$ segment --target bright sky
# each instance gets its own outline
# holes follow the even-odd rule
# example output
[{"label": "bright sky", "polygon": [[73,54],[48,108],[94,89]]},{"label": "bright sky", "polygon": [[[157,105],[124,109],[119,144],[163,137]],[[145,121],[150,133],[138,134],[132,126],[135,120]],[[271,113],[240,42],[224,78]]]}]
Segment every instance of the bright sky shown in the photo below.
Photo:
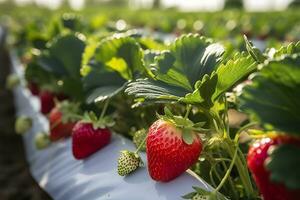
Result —
[{"label": "bright sky", "polygon": [[[173,6],[177,6],[184,10],[200,10],[198,9],[207,10],[217,10],[222,9],[224,1],[225,0],[171,0],[162,0],[162,4],[167,7]],[[247,10],[266,10],[271,9],[280,10],[285,8],[292,0],[244,0]],[[44,5],[54,9],[59,7],[61,0],[15,0],[16,2],[21,4],[30,2],[34,1],[40,5]],[[71,6],[75,9],[80,9],[84,4],[84,0],[69,0]],[[149,5],[153,0],[131,0],[131,2],[139,3],[143,5]]]}]

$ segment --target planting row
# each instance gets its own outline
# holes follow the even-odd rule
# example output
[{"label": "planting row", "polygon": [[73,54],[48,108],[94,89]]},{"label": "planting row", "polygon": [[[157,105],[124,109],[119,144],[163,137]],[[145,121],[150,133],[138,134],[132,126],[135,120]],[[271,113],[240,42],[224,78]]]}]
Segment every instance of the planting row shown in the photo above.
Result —
[{"label": "planting row", "polygon": [[[191,173],[196,174],[214,187],[211,192],[197,187],[182,198],[191,199],[209,198],[214,199],[257,199],[262,197],[266,200],[277,199],[296,199],[300,192],[298,158],[300,139],[298,110],[300,105],[298,99],[300,95],[298,88],[300,77],[299,59],[300,43],[292,43],[279,49],[271,48],[262,53],[244,36],[244,42],[247,52],[241,52],[223,43],[195,34],[182,35],[167,45],[162,38],[154,38],[142,31],[131,30],[121,33],[101,31],[94,35],[86,35],[74,31],[65,25],[47,35],[51,39],[35,41],[34,46],[26,46],[26,53],[21,57],[24,65],[26,83],[32,94],[39,97],[41,104],[41,111],[49,120],[50,132],[37,135],[35,142],[39,149],[46,148],[50,144],[71,136],[72,144],[72,155],[79,160],[84,160],[110,143],[112,131],[132,139],[136,146],[135,151],[125,149],[121,151],[119,157],[116,161],[119,176],[132,176],[139,167],[144,167],[140,155],[140,151],[146,151],[148,173],[153,180],[160,182],[171,182],[187,170]],[[23,115],[16,122],[16,132],[25,133],[31,128],[32,120]],[[7,82],[9,89],[19,83],[18,77],[11,75]]]}]

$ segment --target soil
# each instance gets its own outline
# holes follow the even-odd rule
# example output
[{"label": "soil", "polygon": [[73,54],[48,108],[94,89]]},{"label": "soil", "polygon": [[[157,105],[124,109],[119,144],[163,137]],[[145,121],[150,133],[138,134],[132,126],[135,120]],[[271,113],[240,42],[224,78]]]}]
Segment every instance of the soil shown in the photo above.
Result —
[{"label": "soil", "polygon": [[7,51],[0,46],[0,200],[52,200],[38,185],[31,176],[29,171],[29,167],[24,154],[24,150],[21,136],[17,135],[14,131],[15,111],[13,101],[13,96],[11,92],[5,89],[5,83],[6,77],[9,73],[10,69],[10,60]]}]

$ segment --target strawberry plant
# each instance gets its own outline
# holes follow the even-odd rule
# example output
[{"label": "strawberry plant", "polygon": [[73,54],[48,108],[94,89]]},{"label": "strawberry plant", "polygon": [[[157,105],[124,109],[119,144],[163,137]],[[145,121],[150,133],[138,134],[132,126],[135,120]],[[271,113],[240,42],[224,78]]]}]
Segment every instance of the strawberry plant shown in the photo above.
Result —
[{"label": "strawberry plant", "polygon": [[[220,43],[214,43],[209,39],[195,35],[187,35],[179,38],[172,44],[169,51],[161,52],[161,54],[155,57],[151,69],[152,76],[145,79],[138,79],[128,84],[126,91],[129,95],[134,95],[138,101],[153,103],[159,103],[163,102],[168,104],[177,102],[187,107],[185,117],[175,116],[167,112],[164,118],[172,122],[169,127],[178,133],[183,132],[182,138],[184,142],[176,143],[176,139],[166,135],[165,144],[161,148],[158,142],[152,144],[151,139],[147,140],[147,151],[148,167],[150,171],[150,175],[155,173],[151,171],[156,162],[158,162],[165,157],[160,157],[168,144],[172,150],[171,154],[175,155],[180,154],[180,145],[186,145],[186,149],[191,148],[200,136],[204,142],[204,149],[202,153],[201,159],[206,161],[211,166],[209,172],[211,176],[209,181],[216,189],[205,195],[210,196],[216,195],[220,190],[228,196],[235,199],[242,198],[255,198],[257,194],[253,186],[247,167],[245,158],[239,143],[239,136],[240,132],[231,133],[228,121],[228,103],[224,94],[241,81],[248,75],[255,70],[257,65],[255,60],[250,56],[245,53],[237,54],[231,60],[224,62],[222,56],[226,50]],[[178,156],[169,163],[169,171],[173,170],[177,172],[169,178],[163,179],[155,178],[153,179],[166,181],[176,177],[182,173],[193,164],[198,157],[201,151],[199,147],[192,161],[185,161],[184,157]],[[150,127],[148,137],[159,137],[160,134],[171,134],[173,131],[153,131]],[[204,115],[206,127],[204,128],[198,125],[203,125],[203,121],[198,121],[192,122],[188,118],[196,115]],[[233,169],[239,175],[235,177],[231,176]],[[216,185],[216,180],[221,181]],[[243,185],[241,189],[239,183]],[[182,165],[186,166],[181,168]],[[180,171],[174,169],[180,169]],[[169,174],[165,172],[163,174]]]},{"label": "strawberry plant", "polygon": [[250,114],[252,120],[259,123],[265,131],[254,131],[256,136],[263,138],[252,145],[248,154],[248,166],[264,199],[297,199],[300,193],[299,173],[298,166],[300,162],[298,158],[299,149],[299,118],[297,113],[299,101],[298,102],[299,92],[298,88],[300,72],[299,63],[299,51],[296,44],[291,44],[280,49],[266,62],[260,67],[261,69],[258,73],[252,80],[252,84],[244,88],[244,91],[240,99],[241,103],[241,109]]}]

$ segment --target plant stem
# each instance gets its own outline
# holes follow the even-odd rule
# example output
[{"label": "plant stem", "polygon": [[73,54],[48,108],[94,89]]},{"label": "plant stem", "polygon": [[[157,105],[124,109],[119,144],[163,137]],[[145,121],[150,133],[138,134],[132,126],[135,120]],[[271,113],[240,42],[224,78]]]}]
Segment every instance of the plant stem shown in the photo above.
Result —
[{"label": "plant stem", "polygon": [[206,185],[206,183],[197,175],[199,174],[197,174],[193,171],[191,169],[187,169],[186,172],[195,178],[201,183],[204,185]]},{"label": "plant stem", "polygon": [[244,131],[248,129],[253,126],[257,125],[257,122],[254,122],[247,124],[239,129],[236,134],[235,137],[234,141],[237,142],[238,142],[240,134]]},{"label": "plant stem", "polygon": [[187,119],[190,113],[192,107],[193,106],[189,104],[188,106],[187,104],[187,109],[185,114],[184,119]]},{"label": "plant stem", "polygon": [[[236,189],[233,182],[231,177],[229,175],[228,179],[229,185],[231,188],[231,190],[235,198],[233,199],[239,199],[237,198],[238,196],[237,192],[236,194]],[[221,161],[221,163],[225,170],[227,169],[227,171],[224,173],[226,174],[229,169],[228,169],[226,163],[225,165],[225,161]],[[232,158],[230,162],[232,163],[232,159],[233,160]],[[221,156],[220,154],[219,152],[219,156]]]},{"label": "plant stem", "polygon": [[232,169],[235,163],[237,157],[238,149],[237,147],[235,151],[235,152],[229,167],[226,172],[223,178],[218,186],[215,190],[216,192],[220,190],[225,183],[226,181],[229,177]]},{"label": "plant stem", "polygon": [[109,103],[109,99],[108,98],[105,102],[105,103],[100,116],[100,121],[104,116],[106,111]]},{"label": "plant stem", "polygon": [[[238,150],[239,154],[236,158],[236,160],[235,165],[237,169],[242,183],[245,189],[246,195],[247,197],[251,197],[250,198],[255,196],[255,192],[252,186],[252,185],[248,170],[246,166],[247,166],[244,156],[245,155],[241,155],[240,152],[241,152],[238,146],[237,147],[237,152]],[[233,158],[235,154],[235,150],[233,148],[234,145],[230,144],[232,143],[231,140],[229,141],[225,141],[224,145],[229,155]]]},{"label": "plant stem", "polygon": [[135,153],[138,153],[142,147],[145,143],[147,138],[147,134],[136,150]]}]

